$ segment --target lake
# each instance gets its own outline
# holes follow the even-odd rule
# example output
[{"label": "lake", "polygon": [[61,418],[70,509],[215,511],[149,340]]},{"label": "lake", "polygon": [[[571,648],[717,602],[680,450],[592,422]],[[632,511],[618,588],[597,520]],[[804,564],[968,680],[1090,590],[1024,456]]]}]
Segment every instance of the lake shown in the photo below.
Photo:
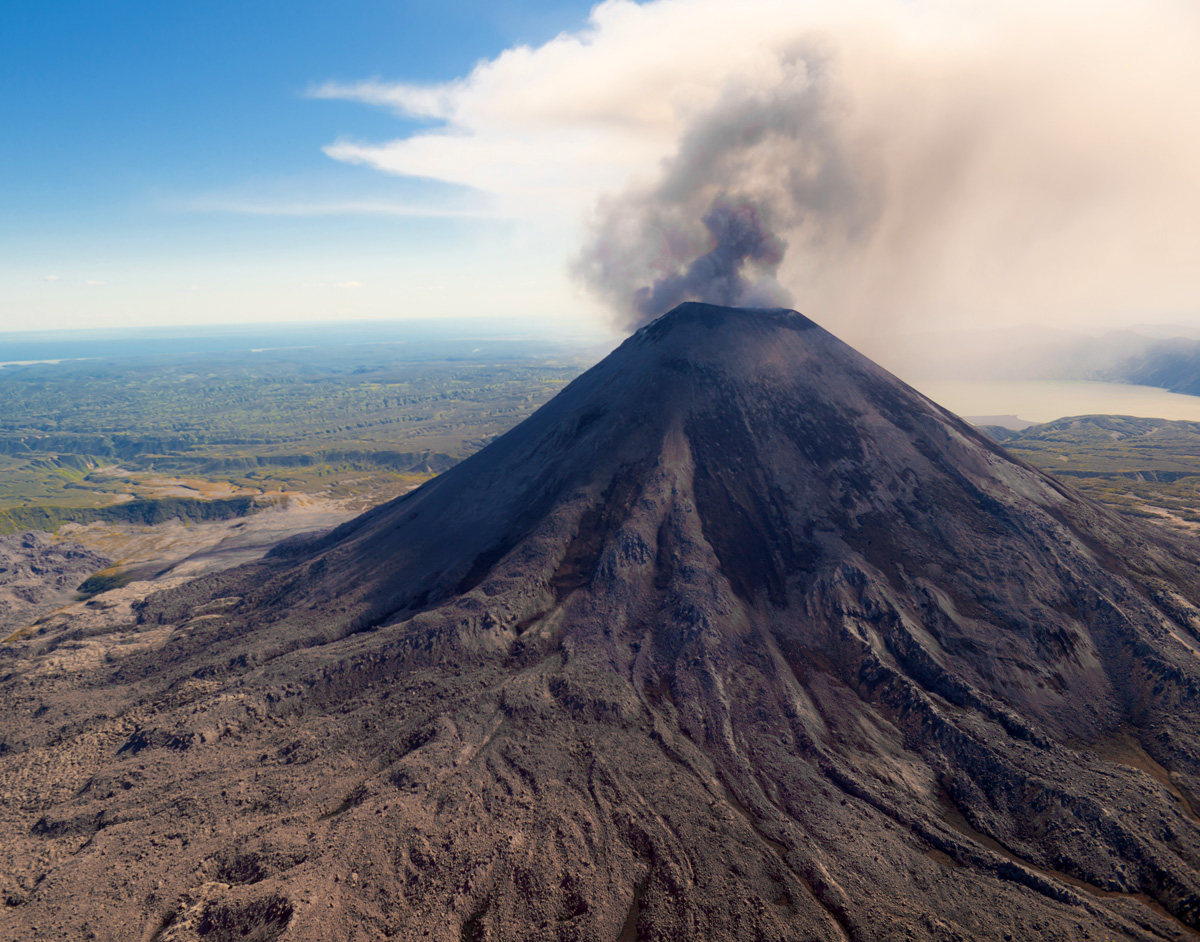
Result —
[{"label": "lake", "polygon": [[923,380],[908,382],[922,393],[960,416],[1015,415],[1030,422],[1041,423],[1068,416],[1095,414],[1109,414],[1181,420],[1200,421],[1200,397],[1177,394],[1154,387],[1110,383],[1075,381],[993,381]]}]

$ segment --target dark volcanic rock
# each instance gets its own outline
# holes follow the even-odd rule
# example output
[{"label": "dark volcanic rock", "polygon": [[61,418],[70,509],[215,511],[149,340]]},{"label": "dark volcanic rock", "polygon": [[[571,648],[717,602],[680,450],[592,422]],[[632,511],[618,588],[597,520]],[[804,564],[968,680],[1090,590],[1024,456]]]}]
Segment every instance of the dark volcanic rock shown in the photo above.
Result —
[{"label": "dark volcanic rock", "polygon": [[26,532],[0,537],[0,638],[16,629],[24,628],[41,613],[74,597],[74,591],[88,576],[110,565],[111,561],[72,541],[57,541],[48,533]]},{"label": "dark volcanic rock", "polygon": [[34,647],[10,652],[0,690],[0,839],[11,852],[0,931],[7,938],[189,939],[714,940],[1186,939],[1200,926],[1200,718],[1200,586],[1195,549],[1131,526],[1022,463],[793,311],[737,311],[689,303],[644,329],[517,429],[425,486],[320,538],[288,542],[262,563],[215,575],[147,600],[138,630],[162,640],[70,677],[43,666]]}]

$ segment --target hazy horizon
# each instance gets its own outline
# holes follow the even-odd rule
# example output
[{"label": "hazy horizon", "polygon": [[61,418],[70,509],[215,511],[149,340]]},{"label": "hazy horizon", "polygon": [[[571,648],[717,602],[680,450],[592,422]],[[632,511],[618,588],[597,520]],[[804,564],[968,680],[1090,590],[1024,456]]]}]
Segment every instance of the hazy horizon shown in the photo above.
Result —
[{"label": "hazy horizon", "polygon": [[[578,330],[569,334],[547,322],[503,322],[482,317],[384,321],[264,323],[88,328],[0,333],[0,380],[13,367],[81,363],[85,361],[141,358],[148,362],[207,357],[264,357],[325,363],[335,353],[371,350],[374,361],[384,356],[398,363],[444,360],[491,362],[513,358],[574,356],[597,362],[620,341],[612,332]],[[1200,397],[1132,383],[1039,377],[1007,378],[991,374],[965,357],[963,370],[949,369],[945,363],[906,360],[893,339],[892,357],[880,357],[882,365],[940,405],[963,417],[1010,415],[1035,424],[1075,415],[1110,414],[1200,422]],[[973,355],[981,354],[997,331],[962,332],[947,340],[948,346],[974,340]],[[1040,335],[1031,329],[1011,331],[1010,338]],[[993,365],[993,373],[1003,373],[1003,350]],[[1013,345],[1006,356],[1016,363],[1021,349]]]}]

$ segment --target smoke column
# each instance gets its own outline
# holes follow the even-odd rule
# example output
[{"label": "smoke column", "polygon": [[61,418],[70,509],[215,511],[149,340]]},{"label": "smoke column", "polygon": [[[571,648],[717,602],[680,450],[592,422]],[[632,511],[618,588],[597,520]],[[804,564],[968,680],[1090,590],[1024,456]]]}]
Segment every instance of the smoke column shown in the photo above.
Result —
[{"label": "smoke column", "polygon": [[715,107],[692,123],[656,186],[636,188],[601,202],[588,242],[573,266],[573,274],[606,303],[623,327],[639,327],[687,299],[742,306],[779,306],[792,303],[791,295],[775,277],[789,242],[779,232],[784,229],[802,248],[854,240],[867,231],[876,213],[877,187],[867,163],[855,165],[838,133],[838,109],[830,87],[826,57],[815,50],[802,48],[781,58],[779,80],[764,89],[731,84]]},{"label": "smoke column", "polygon": [[[1194,261],[1200,251],[1200,120],[1200,7],[1159,0],[1149,7],[1107,2],[1094,15],[1072,3],[1000,5],[855,4],[823,25],[806,21],[817,8],[804,3],[778,9],[779,38],[755,47],[756,60],[727,72],[711,102],[690,115],[670,155],[644,178],[598,200],[571,273],[627,329],[635,329],[683,298],[779,303],[791,293],[796,306],[862,346],[899,323],[985,327],[1008,322],[1130,320],[1200,311],[1200,283]],[[714,223],[732,205],[757,209],[763,246],[786,247],[786,254],[738,248],[740,236]]]},{"label": "smoke column", "polygon": [[[712,238],[712,249],[695,259],[682,272],[661,277],[651,286],[644,286],[634,291],[633,306],[643,321],[649,320],[687,300],[695,300],[730,306],[760,306],[785,304],[791,299],[771,276],[783,257],[784,243],[780,238],[766,229],[756,206],[748,202],[736,202],[720,196],[701,220]],[[742,272],[748,263],[763,270],[765,274],[757,281],[750,281]]]}]

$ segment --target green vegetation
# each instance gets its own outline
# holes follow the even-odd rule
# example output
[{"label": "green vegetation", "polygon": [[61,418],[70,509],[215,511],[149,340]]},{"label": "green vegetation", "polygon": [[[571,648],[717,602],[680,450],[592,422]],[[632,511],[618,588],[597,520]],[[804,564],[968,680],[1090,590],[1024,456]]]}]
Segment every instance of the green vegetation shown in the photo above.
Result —
[{"label": "green vegetation", "polygon": [[0,511],[0,534],[28,530],[54,531],[65,522],[88,523],[99,521],[154,525],[173,519],[188,521],[218,520],[244,516],[262,508],[266,503],[251,496],[207,501],[191,498],[168,498],[152,500],[139,500],[99,507],[56,506],[49,505],[13,508]]},{"label": "green vegetation", "polygon": [[135,573],[128,571],[124,571],[117,567],[112,567],[95,573],[78,586],[78,600],[85,600],[112,589],[119,588],[132,582],[135,577]]},{"label": "green vegetation", "polygon": [[173,518],[203,520],[247,514],[287,494],[312,494],[367,504],[396,495],[466,457],[534,411],[588,364],[575,356],[512,357],[495,362],[467,360],[400,362],[395,345],[377,345],[279,353],[218,354],[81,361],[0,368],[0,533],[29,529],[53,530],[65,522],[118,521],[150,524]]},{"label": "green vegetation", "polygon": [[991,427],[986,429],[1013,454],[1064,479],[1080,491],[1126,514],[1186,530],[1200,524],[1200,423],[1105,415],[1065,418],[1017,432]]}]

